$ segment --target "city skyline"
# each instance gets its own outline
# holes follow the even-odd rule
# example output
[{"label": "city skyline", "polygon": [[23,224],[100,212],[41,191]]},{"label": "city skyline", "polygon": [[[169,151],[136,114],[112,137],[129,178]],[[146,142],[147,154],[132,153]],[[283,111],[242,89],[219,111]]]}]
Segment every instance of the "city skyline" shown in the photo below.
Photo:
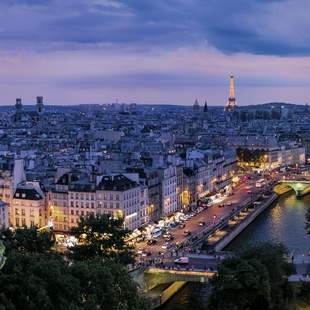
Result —
[{"label": "city skyline", "polygon": [[134,102],[144,104],[171,104],[192,105],[197,97],[201,105],[206,99],[210,106],[225,106],[229,89],[229,75],[234,73],[236,80],[236,97],[239,106],[276,101],[304,104],[310,100],[308,75],[310,70],[309,61],[310,48],[307,31],[310,25],[306,14],[309,2],[301,1],[297,7],[294,0],[277,1],[214,1],[159,1],[142,4],[138,1],[94,0],[90,1],[28,0],[5,1],[1,3],[0,45],[1,68],[0,77],[1,105],[12,105],[17,97],[21,97],[26,104],[32,103],[36,95],[44,95],[48,104],[68,104],[120,102]]}]

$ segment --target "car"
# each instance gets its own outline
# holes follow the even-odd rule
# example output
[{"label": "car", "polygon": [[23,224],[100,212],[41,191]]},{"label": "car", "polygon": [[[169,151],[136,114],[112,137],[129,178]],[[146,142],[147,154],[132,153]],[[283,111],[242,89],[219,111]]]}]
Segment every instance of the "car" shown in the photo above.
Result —
[{"label": "car", "polygon": [[183,233],[183,235],[187,236],[191,235],[191,232],[189,230],[185,230]]},{"label": "car", "polygon": [[144,251],[143,253],[142,251],[142,257],[145,257],[153,255],[151,253],[151,252]]},{"label": "car", "polygon": [[247,194],[252,194],[252,192],[253,191],[249,190],[248,189]]},{"label": "car", "polygon": [[171,222],[169,226],[172,228],[176,227],[178,224],[177,222]]},{"label": "car", "polygon": [[150,239],[147,241],[147,245],[151,245],[150,246],[155,244],[158,242],[154,239]]},{"label": "car", "polygon": [[164,235],[163,233],[163,238],[165,238],[165,239],[170,237],[171,234],[169,233],[165,233]]},{"label": "car", "polygon": [[163,244],[162,247],[164,249],[168,249],[172,247],[172,244],[168,242],[167,242]]},{"label": "car", "polygon": [[187,257],[181,257],[174,260],[175,265],[176,264],[189,264],[189,258]]},{"label": "car", "polygon": [[200,226],[204,226],[205,224],[205,222],[203,221],[201,221],[197,224]]},{"label": "car", "polygon": [[172,235],[170,235],[167,239],[167,241],[173,241],[174,240],[174,236]]},{"label": "car", "polygon": [[181,223],[180,225],[179,223],[179,228],[183,229],[184,227],[185,229],[186,225],[185,223]]},{"label": "car", "polygon": [[224,204],[219,204],[218,206],[219,208],[223,208],[224,206]]},{"label": "car", "polygon": [[143,236],[139,236],[138,238],[137,236],[136,242],[139,243],[144,241],[145,239],[145,237]]},{"label": "car", "polygon": [[227,201],[226,206],[232,206],[232,202],[228,202]]}]

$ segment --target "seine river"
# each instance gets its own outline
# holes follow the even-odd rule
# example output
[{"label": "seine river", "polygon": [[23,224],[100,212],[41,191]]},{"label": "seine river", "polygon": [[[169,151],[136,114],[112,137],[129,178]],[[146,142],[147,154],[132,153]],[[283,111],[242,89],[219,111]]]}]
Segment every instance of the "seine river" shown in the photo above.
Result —
[{"label": "seine river", "polygon": [[[305,215],[306,211],[310,206],[310,194],[300,199],[296,199],[295,195],[291,192],[282,196],[267,210],[261,215],[229,245],[225,250],[231,251],[236,250],[245,245],[252,242],[263,241],[275,241],[284,243],[290,251],[295,251],[295,253],[304,253],[310,251],[310,235],[306,234],[305,227]],[[206,309],[207,292],[208,288],[204,285],[196,283],[190,283],[181,289],[162,309],[165,310],[187,310],[192,309],[199,310]]]}]

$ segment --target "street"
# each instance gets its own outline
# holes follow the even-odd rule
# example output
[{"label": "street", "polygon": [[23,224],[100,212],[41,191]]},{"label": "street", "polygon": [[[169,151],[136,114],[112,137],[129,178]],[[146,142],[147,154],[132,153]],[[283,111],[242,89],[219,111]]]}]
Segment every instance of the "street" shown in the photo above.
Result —
[{"label": "street", "polygon": [[[261,176],[256,176],[255,178],[249,179],[237,187],[234,191],[234,195],[226,197],[225,196],[211,206],[187,220],[184,228],[177,227],[169,229],[169,233],[174,237],[173,244],[182,244],[187,242],[191,237],[203,232],[209,230],[214,226],[222,219],[226,218],[232,211],[241,206],[248,204],[252,200],[256,199],[263,190],[263,188],[256,188],[255,183]],[[164,253],[164,256],[172,256],[174,248],[166,249],[161,248],[166,241],[161,235],[160,237],[156,238],[156,244],[152,245],[147,245],[146,241],[136,243],[136,251],[147,253],[149,253],[149,259],[140,256],[142,261],[151,259],[159,255],[159,253]],[[191,234],[187,236],[183,232],[187,229]],[[199,222],[204,222],[205,226],[199,226]],[[177,250],[177,256],[179,254]]]}]

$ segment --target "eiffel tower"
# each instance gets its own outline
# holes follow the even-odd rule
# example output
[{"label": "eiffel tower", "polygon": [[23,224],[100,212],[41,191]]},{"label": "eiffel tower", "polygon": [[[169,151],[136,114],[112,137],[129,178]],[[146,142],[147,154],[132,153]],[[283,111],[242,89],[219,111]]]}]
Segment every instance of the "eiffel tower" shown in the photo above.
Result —
[{"label": "eiffel tower", "polygon": [[233,111],[237,106],[235,95],[234,82],[234,77],[232,74],[230,77],[230,88],[228,101],[226,105],[224,110],[227,111]]}]

